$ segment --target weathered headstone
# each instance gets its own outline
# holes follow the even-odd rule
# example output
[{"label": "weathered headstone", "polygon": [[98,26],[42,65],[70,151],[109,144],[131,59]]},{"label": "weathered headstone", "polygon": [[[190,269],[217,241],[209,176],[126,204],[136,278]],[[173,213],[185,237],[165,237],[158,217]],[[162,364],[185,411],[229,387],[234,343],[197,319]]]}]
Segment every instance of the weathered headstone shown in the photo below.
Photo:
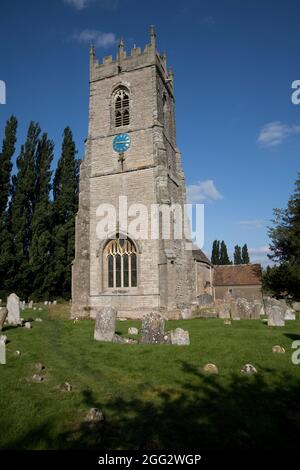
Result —
[{"label": "weathered headstone", "polygon": [[4,324],[7,317],[8,312],[7,308],[3,307],[0,307],[0,332],[2,329]]},{"label": "weathered headstone", "polygon": [[259,320],[261,316],[262,304],[255,302],[253,303],[251,303],[251,307],[250,318],[253,319]]},{"label": "weathered headstone", "polygon": [[[185,307],[181,308],[181,318],[184,319],[191,319],[193,316],[193,312],[191,307]],[[178,317],[177,318],[178,320]]]},{"label": "weathered headstone", "polygon": [[139,342],[135,339],[129,338],[115,334],[112,341],[113,343],[122,344],[136,344]]},{"label": "weathered headstone", "polygon": [[300,302],[293,302],[292,305],[293,310],[298,311],[300,311]]},{"label": "weathered headstone", "polygon": [[32,376],[32,380],[35,382],[41,382],[45,379],[43,377],[37,374],[35,374]]},{"label": "weathered headstone", "polygon": [[285,310],[284,319],[287,320],[296,320],[296,318],[295,311],[293,309],[287,308],[286,312]]},{"label": "weathered headstone", "polygon": [[8,296],[7,301],[7,309],[8,311],[7,320],[10,325],[18,325],[20,322],[20,302],[19,297],[15,294],[13,293]]},{"label": "weathered headstone", "polygon": [[53,305],[57,305],[57,300],[54,300],[53,303]]},{"label": "weathered headstone", "polygon": [[217,307],[218,312],[218,317],[221,319],[230,319],[231,315],[230,313],[231,309],[231,307],[229,303],[224,303]]},{"label": "weathered headstone", "polygon": [[72,390],[72,385],[70,383],[66,382],[62,384],[61,383],[60,389],[61,391],[66,392],[71,392]]},{"label": "weathered headstone", "polygon": [[85,421],[90,422],[99,422],[104,421],[104,416],[102,411],[97,408],[91,408],[87,413],[85,419]]},{"label": "weathered headstone", "polygon": [[31,322],[28,321],[24,323],[24,327],[27,329],[31,329],[32,327]]},{"label": "weathered headstone", "polygon": [[159,344],[164,343],[164,327],[165,322],[161,314],[154,312],[146,315],[145,316],[142,321],[141,338],[141,343],[150,344]]},{"label": "weathered headstone", "polygon": [[105,307],[96,313],[96,318],[94,334],[94,339],[98,341],[103,341],[108,342],[112,342],[115,334],[116,318],[117,314],[116,310],[112,307]]},{"label": "weathered headstone", "polygon": [[2,343],[6,344],[7,340],[7,336],[5,335],[0,335],[0,343]]},{"label": "weathered headstone", "polygon": [[174,345],[190,345],[190,343],[189,332],[180,328],[175,328],[177,329],[171,331],[170,334],[171,344]]},{"label": "weathered headstone", "polygon": [[219,374],[219,372],[218,368],[215,364],[211,363],[206,363],[203,368],[203,372],[210,374],[215,374],[215,375]]},{"label": "weathered headstone", "polygon": [[284,354],[285,352],[285,351],[284,347],[283,347],[279,345],[275,345],[274,347],[273,345],[272,352],[275,353]]},{"label": "weathered headstone", "polygon": [[31,300],[28,305],[28,308],[31,309],[33,308],[33,301]]},{"label": "weathered headstone", "polygon": [[267,304],[266,308],[266,312],[268,319],[268,326],[274,326],[281,327],[285,325],[284,314],[284,312],[282,308],[278,305]]},{"label": "weathered headstone", "polygon": [[213,303],[213,297],[209,294],[207,293],[203,293],[205,294],[198,295],[197,298],[199,307],[205,306]]},{"label": "weathered headstone", "polygon": [[247,375],[255,374],[257,373],[257,369],[251,364],[247,363],[249,364],[245,364],[242,368],[240,372],[242,373],[240,374],[249,374]]},{"label": "weathered headstone", "polygon": [[138,328],[134,327],[129,327],[128,330],[128,334],[131,335],[138,335],[139,333],[139,332]]},{"label": "weathered headstone", "polygon": [[230,307],[231,316],[232,320],[240,320],[240,315],[237,303],[236,301],[235,301],[231,303],[231,309]]},{"label": "weathered headstone", "polygon": [[251,317],[251,306],[247,300],[247,299],[242,298],[238,298],[237,301],[237,306],[238,312],[240,319],[250,319]]}]

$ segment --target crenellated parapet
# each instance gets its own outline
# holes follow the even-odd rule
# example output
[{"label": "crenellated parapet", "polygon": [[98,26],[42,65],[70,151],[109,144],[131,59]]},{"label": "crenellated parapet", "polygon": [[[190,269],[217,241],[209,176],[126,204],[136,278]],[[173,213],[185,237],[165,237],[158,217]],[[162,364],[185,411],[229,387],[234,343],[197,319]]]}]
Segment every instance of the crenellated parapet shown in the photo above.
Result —
[{"label": "crenellated parapet", "polygon": [[173,73],[172,68],[168,70],[167,65],[166,53],[164,51],[161,55],[156,48],[156,35],[154,26],[150,26],[150,41],[143,49],[134,45],[129,54],[127,53],[123,39],[119,41],[117,54],[116,54],[115,58],[111,55],[103,57],[102,62],[97,59],[95,54],[95,50],[92,45],[90,49],[90,82],[97,81],[137,69],[155,65],[164,81],[170,89],[171,93],[173,92]]}]

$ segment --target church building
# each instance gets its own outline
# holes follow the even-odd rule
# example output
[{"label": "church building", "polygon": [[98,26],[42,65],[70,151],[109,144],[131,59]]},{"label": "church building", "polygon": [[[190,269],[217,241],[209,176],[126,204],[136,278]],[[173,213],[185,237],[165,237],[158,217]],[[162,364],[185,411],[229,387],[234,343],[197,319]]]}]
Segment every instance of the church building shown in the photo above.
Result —
[{"label": "church building", "polygon": [[[172,69],[167,67],[166,55],[157,51],[155,29],[150,27],[150,41],[143,49],[135,46],[127,56],[123,40],[119,44],[116,59],[111,56],[105,56],[101,64],[96,58],[94,48],[90,48],[90,83],[88,136],[86,142],[85,157],[81,164],[79,206],[76,222],[76,251],[72,271],[72,317],[94,317],[97,309],[108,305],[116,308],[119,317],[140,318],[146,313],[154,310],[162,312],[166,318],[180,317],[180,312],[189,307],[199,294],[210,291],[212,275],[210,263],[200,249],[186,249],[190,241],[186,235],[176,239],[173,232],[169,238],[157,237],[138,237],[125,227],[117,217],[115,228],[106,232],[105,236],[99,236],[99,222],[105,206],[114,207],[119,215],[120,198],[126,197],[127,207],[138,207],[142,205],[148,209],[148,219],[144,222],[150,226],[152,206],[184,207],[186,200],[186,188],[180,153],[177,147],[174,102],[174,78]],[[174,227],[175,217],[171,210],[171,223]]]}]

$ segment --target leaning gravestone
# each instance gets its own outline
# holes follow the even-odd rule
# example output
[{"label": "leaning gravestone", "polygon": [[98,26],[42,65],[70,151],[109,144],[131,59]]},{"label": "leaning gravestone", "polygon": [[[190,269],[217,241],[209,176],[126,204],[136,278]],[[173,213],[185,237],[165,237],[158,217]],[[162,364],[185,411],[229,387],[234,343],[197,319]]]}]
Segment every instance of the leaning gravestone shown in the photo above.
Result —
[{"label": "leaning gravestone", "polygon": [[164,337],[164,320],[161,314],[154,312],[146,315],[145,316],[142,321],[141,336],[141,343],[148,344],[161,344],[165,342]]},{"label": "leaning gravestone", "polygon": [[176,329],[171,331],[170,334],[171,345],[190,345],[190,343],[189,332],[180,328],[176,328]]},{"label": "leaning gravestone", "polygon": [[0,332],[2,329],[7,316],[8,312],[7,308],[2,307],[1,309],[0,307]]},{"label": "leaning gravestone", "polygon": [[267,304],[266,308],[266,312],[268,319],[268,326],[276,326],[281,327],[285,325],[284,314],[284,312],[282,308],[278,305]]},{"label": "leaning gravestone", "polygon": [[116,310],[112,307],[105,307],[96,313],[96,320],[94,334],[94,339],[98,341],[103,341],[108,342],[112,342],[115,334],[116,318],[117,314]]},{"label": "leaning gravestone", "polygon": [[16,294],[12,293],[7,299],[7,307],[8,313],[7,320],[10,325],[18,325],[20,322],[20,302],[19,298]]}]

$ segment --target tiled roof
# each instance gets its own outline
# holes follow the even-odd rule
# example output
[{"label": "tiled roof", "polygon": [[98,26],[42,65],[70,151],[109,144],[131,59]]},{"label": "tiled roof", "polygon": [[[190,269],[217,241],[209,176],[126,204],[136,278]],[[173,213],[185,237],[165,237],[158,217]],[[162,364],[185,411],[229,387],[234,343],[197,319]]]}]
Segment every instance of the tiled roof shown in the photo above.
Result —
[{"label": "tiled roof", "polygon": [[261,280],[262,270],[260,264],[245,264],[243,265],[227,265],[215,266],[214,277],[214,286],[247,285],[261,285]]}]

